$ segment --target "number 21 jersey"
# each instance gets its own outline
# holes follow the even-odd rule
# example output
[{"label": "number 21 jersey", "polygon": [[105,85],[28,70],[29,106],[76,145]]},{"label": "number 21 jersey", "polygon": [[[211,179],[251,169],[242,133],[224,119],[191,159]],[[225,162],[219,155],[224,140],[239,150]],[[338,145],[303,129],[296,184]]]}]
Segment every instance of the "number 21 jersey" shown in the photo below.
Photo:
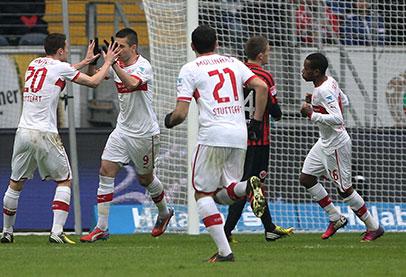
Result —
[{"label": "number 21 jersey", "polygon": [[178,101],[185,101],[190,102],[193,96],[197,102],[199,113],[199,119],[198,144],[223,147],[228,147],[246,149],[247,141],[247,132],[245,120],[244,104],[243,85],[250,79],[256,76],[249,68],[240,61],[235,58],[216,54],[209,54],[197,57],[194,61],[188,63],[182,67],[177,82]]}]

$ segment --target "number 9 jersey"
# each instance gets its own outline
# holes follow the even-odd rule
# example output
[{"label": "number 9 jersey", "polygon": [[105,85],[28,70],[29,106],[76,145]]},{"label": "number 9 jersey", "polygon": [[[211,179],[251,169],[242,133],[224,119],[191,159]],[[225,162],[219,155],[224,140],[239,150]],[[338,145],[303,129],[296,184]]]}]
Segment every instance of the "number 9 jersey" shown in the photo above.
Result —
[{"label": "number 9 jersey", "polygon": [[68,63],[50,58],[37,58],[30,63],[25,75],[25,83],[23,91],[23,110],[18,127],[37,130],[47,132],[58,133],[57,128],[57,121],[56,114],[60,92],[65,88],[65,79],[74,80],[79,76],[80,72],[74,68]]},{"label": "number 9 jersey", "polygon": [[193,96],[197,102],[199,113],[199,130],[197,143],[204,145],[245,149],[247,144],[247,132],[245,118],[244,104],[243,85],[256,75],[245,65],[235,58],[216,54],[198,56],[195,60],[184,65],[181,70],[177,82],[177,100],[190,102]]}]

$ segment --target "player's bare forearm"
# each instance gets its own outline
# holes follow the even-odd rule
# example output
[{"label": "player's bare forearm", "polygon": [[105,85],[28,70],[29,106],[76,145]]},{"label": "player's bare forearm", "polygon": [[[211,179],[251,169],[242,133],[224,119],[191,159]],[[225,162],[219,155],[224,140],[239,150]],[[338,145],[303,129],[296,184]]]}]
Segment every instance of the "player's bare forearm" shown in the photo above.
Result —
[{"label": "player's bare forearm", "polygon": [[255,109],[254,118],[255,120],[262,121],[263,117],[263,115],[267,107],[268,96],[267,87],[266,83],[261,80],[261,79],[257,78],[253,79],[259,81],[254,84],[255,94],[256,92],[255,99]]},{"label": "player's bare forearm", "polygon": [[189,107],[189,102],[178,101],[176,107],[174,111],[166,115],[165,120],[165,126],[168,128],[172,128],[182,123],[186,118],[188,113]]},{"label": "player's bare forearm", "polygon": [[137,79],[130,75],[125,71],[117,64],[114,64],[112,67],[126,88],[130,90],[131,91],[135,90],[140,84],[141,82],[141,80]]},{"label": "player's bare forearm", "polygon": [[89,64],[87,72],[87,75],[92,76],[95,74],[96,74],[97,70],[96,69],[96,65]]}]

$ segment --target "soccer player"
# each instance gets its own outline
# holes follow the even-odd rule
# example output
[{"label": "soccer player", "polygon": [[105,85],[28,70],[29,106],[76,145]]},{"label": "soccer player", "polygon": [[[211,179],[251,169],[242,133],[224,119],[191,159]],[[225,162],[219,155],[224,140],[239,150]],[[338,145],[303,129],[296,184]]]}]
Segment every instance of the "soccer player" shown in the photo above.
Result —
[{"label": "soccer player", "polygon": [[192,42],[191,47],[195,51],[197,58],[182,67],[177,80],[177,102],[175,110],[165,117],[165,127],[171,128],[183,122],[186,118],[192,96],[196,100],[199,112],[199,127],[197,145],[195,149],[192,167],[192,183],[195,190],[195,196],[198,212],[207,230],[216,244],[218,251],[207,261],[212,262],[234,261],[234,257],[224,232],[222,219],[215,202],[222,204],[231,204],[236,200],[250,195],[251,204],[254,214],[259,217],[264,213],[265,199],[262,193],[260,179],[254,176],[245,181],[240,182],[242,177],[247,141],[247,128],[244,115],[244,105],[243,84],[256,90],[256,108],[253,119],[248,127],[248,134],[251,138],[260,136],[260,127],[267,100],[267,85],[241,62],[235,58],[216,54],[217,39],[215,30],[206,25],[200,25],[192,33]]},{"label": "soccer player", "polygon": [[329,216],[330,223],[327,229],[321,236],[322,239],[327,239],[334,235],[338,229],[343,228],[347,223],[347,219],[342,216],[329,197],[327,192],[318,180],[322,176],[328,176],[334,183],[337,187],[338,193],[351,208],[354,212],[365,224],[367,229],[363,236],[361,241],[365,242],[375,240],[384,234],[384,229],[372,215],[368,210],[363,199],[352,186],[351,177],[351,152],[352,142],[345,128],[342,112],[342,104],[348,104],[348,98],[340,89],[337,82],[331,77],[325,75],[328,64],[327,58],[320,53],[313,53],[306,57],[302,74],[303,79],[314,84],[314,89],[313,93],[306,96],[306,100],[303,104],[300,111],[303,116],[308,117],[310,121],[314,122],[318,125],[320,137],[308,154],[305,160],[300,177],[300,184],[305,187],[311,195],[319,204]]},{"label": "soccer player", "polygon": [[57,130],[56,112],[60,93],[64,88],[67,80],[90,87],[95,87],[102,82],[121,50],[111,45],[104,56],[105,61],[99,72],[91,77],[77,70],[89,64],[99,56],[93,54],[94,42],[90,42],[85,59],[74,65],[67,64],[68,47],[65,34],[54,33],[48,35],[44,42],[46,57],[36,58],[30,63],[25,75],[25,83],[23,93],[23,108],[15,138],[11,165],[12,171],[8,187],[3,200],[3,232],[0,243],[10,243],[14,241],[13,232],[18,202],[25,180],[32,178],[34,171],[38,168],[41,179],[54,180],[57,185],[52,207],[54,215],[52,229],[48,240],[52,243],[74,243],[63,232],[63,227],[68,216],[71,192],[71,171],[69,161]]},{"label": "soccer player", "polygon": [[174,213],[173,209],[167,206],[163,185],[154,174],[154,166],[160,146],[160,131],[156,115],[153,110],[152,105],[153,92],[152,87],[153,74],[150,62],[137,52],[138,38],[136,31],[129,28],[124,28],[116,33],[115,40],[121,50],[117,63],[113,65],[110,74],[114,79],[118,94],[120,112],[118,116],[116,127],[110,135],[101,157],[101,164],[99,174],[99,185],[97,193],[98,219],[96,227],[87,235],[81,237],[80,242],[93,242],[99,240],[104,240],[109,237],[108,226],[109,209],[113,196],[115,178],[122,166],[132,161],[135,167],[140,182],[150,194],[159,212],[156,223],[151,233],[154,237],[162,235]]},{"label": "soccer player", "polygon": [[[262,65],[267,64],[269,59],[270,47],[267,39],[262,36],[253,36],[245,43],[245,52],[248,58],[246,65],[259,77],[267,84],[268,92],[268,102],[262,120],[260,138],[257,140],[248,139],[246,156],[244,166],[244,172],[242,180],[246,180],[251,176],[258,176],[263,184],[268,171],[269,161],[269,145],[270,141],[269,134],[269,114],[276,121],[280,120],[282,116],[282,112],[278,103],[276,87],[271,73],[263,69]],[[284,228],[273,223],[272,218],[267,203],[266,204],[265,211],[261,218],[262,223],[265,229],[265,240],[272,241],[287,236],[293,233],[293,228]],[[236,241],[232,238],[231,233],[240,218],[247,199],[242,199],[229,206],[227,218],[224,226],[224,230],[229,242]],[[248,123],[253,117],[255,109],[255,91],[248,88],[244,88],[245,106],[245,117]]]}]

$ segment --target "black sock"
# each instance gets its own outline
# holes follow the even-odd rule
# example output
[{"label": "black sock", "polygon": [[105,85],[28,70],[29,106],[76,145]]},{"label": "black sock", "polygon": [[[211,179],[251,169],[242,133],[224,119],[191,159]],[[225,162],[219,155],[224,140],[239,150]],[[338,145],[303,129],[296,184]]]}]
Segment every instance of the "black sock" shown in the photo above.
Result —
[{"label": "black sock", "polygon": [[269,210],[268,203],[266,203],[266,207],[265,208],[264,213],[261,218],[262,223],[266,232],[270,232],[274,231],[275,227],[275,225],[272,221],[272,218]]},{"label": "black sock", "polygon": [[230,237],[233,230],[237,224],[241,216],[244,207],[246,202],[245,198],[241,200],[237,200],[236,202],[229,206],[227,218],[224,226],[224,230],[227,237]]}]

